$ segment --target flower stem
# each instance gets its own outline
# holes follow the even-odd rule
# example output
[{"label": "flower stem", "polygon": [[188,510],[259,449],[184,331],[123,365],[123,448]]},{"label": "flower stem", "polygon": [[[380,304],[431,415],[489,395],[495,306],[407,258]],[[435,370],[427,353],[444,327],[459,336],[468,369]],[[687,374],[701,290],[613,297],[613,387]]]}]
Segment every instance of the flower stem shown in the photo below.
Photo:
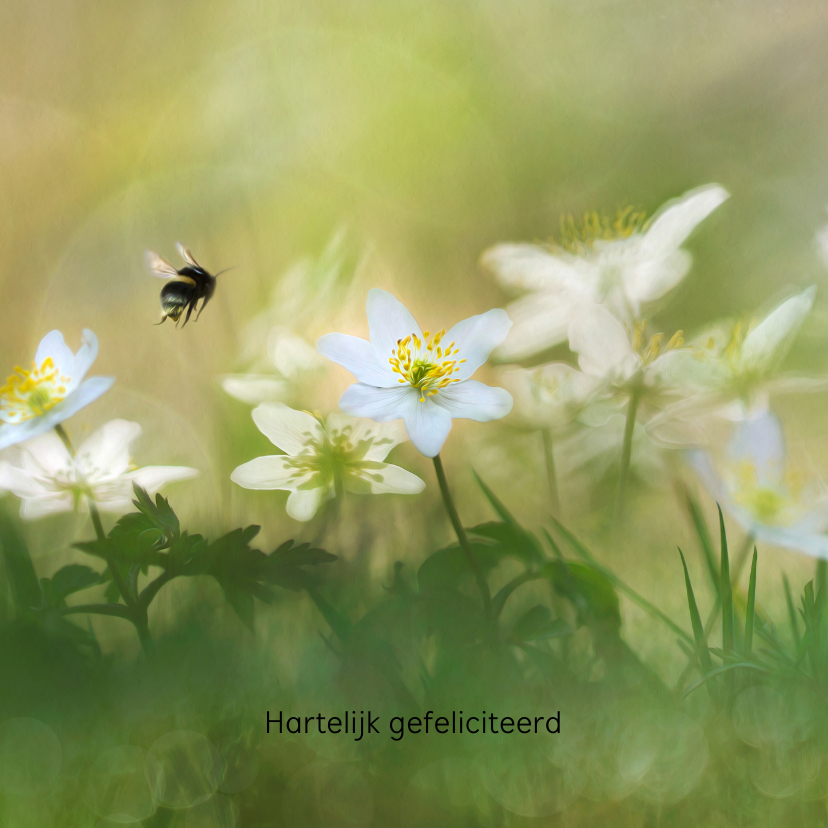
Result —
[{"label": "flower stem", "polygon": [[543,442],[544,453],[550,498],[551,502],[553,516],[560,517],[560,502],[557,478],[554,455],[554,443],[551,429],[545,428],[541,430]]},{"label": "flower stem", "polygon": [[[126,606],[128,617],[135,627],[144,653],[150,654],[155,651],[148,627],[148,620],[146,608],[132,596],[112,556],[104,554],[104,558],[115,584]],[[98,509],[91,497],[91,493],[87,493],[90,515],[98,541],[105,541],[106,537]],[[53,428],[71,455],[75,456],[71,440],[60,423]],[[102,614],[100,610],[88,610]],[[82,611],[76,608],[75,612]]]},{"label": "flower stem", "polygon": [[641,395],[641,388],[633,387],[630,392],[627,410],[620,467],[616,493],[613,520],[613,529],[617,528],[623,515],[624,509],[625,494],[631,459],[633,438],[638,406]]},{"label": "flower stem", "polygon": [[461,547],[474,574],[483,602],[485,615],[489,618],[491,613],[491,597],[488,585],[482,570],[474,554],[449,490],[440,455],[438,453],[433,459],[436,474],[445,506]]}]

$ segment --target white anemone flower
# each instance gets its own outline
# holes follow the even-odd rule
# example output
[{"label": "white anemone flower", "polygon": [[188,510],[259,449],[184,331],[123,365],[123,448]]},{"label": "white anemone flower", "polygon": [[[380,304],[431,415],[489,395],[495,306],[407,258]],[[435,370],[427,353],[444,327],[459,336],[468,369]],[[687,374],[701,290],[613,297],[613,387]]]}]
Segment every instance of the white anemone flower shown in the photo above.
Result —
[{"label": "white anemone flower", "polygon": [[347,413],[381,422],[403,419],[409,437],[423,456],[436,457],[450,432],[453,417],[486,422],[506,416],[512,408],[512,396],[504,389],[487,386],[470,378],[487,360],[493,349],[504,340],[512,323],[504,310],[495,309],[460,322],[446,333],[444,329],[432,334],[422,331],[410,312],[390,293],[373,288],[368,294],[367,303],[370,342],[353,336],[335,333],[322,336],[317,345],[319,353],[349,370],[360,381],[346,390],[340,401],[340,408]]},{"label": "white anemone flower", "polygon": [[223,389],[232,396],[244,402],[255,405],[267,401],[284,401],[295,393],[302,380],[324,368],[325,363],[311,345],[285,326],[274,326],[267,337],[267,361],[266,368],[275,368],[275,372],[262,370],[224,376],[221,381]]},{"label": "white anemone flower", "polygon": [[680,248],[694,228],[730,196],[722,187],[712,184],[691,191],[665,205],[651,221],[644,223],[642,214],[623,210],[615,221],[602,220],[594,215],[585,217],[584,228],[564,227],[571,237],[568,250],[558,245],[498,244],[483,254],[482,264],[493,272],[503,289],[526,294],[506,308],[515,325],[495,355],[501,361],[521,360],[566,340],[570,319],[582,305],[604,304],[623,322],[633,323],[640,318],[642,306],[662,297],[683,279],[691,265],[690,253]]},{"label": "white anemone flower", "polygon": [[828,558],[828,501],[824,484],[813,474],[810,479],[798,473],[788,462],[782,427],[776,416],[766,410],[754,413],[736,427],[735,433],[721,460],[717,462],[708,452],[695,451],[690,454],[690,462],[702,482],[723,508],[731,514],[743,528],[757,539],[773,545],[796,550],[820,558]]},{"label": "white anemone flower", "polygon": [[568,332],[570,347],[577,354],[580,368],[587,376],[628,393],[633,390],[638,393],[669,387],[684,373],[684,367],[692,358],[692,353],[683,346],[682,332],[678,332],[665,344],[663,334],[657,333],[648,338],[644,337],[645,321],[637,323],[631,328],[626,327],[605,306],[593,305],[582,309],[571,320]]},{"label": "white anemone flower", "polygon": [[123,513],[132,509],[133,483],[153,493],[169,482],[190,478],[198,474],[197,469],[174,466],[149,466],[135,469],[130,460],[130,445],[143,431],[138,423],[116,419],[105,424],[84,441],[72,455],[56,433],[43,434],[24,443],[14,450],[17,455],[16,462],[0,462],[0,490],[10,491],[21,499],[21,516],[25,519],[35,519],[54,513],[70,511],[91,499],[100,511]]},{"label": "white anemone flower", "polygon": [[[552,363],[531,368],[513,368],[502,370],[499,374],[502,383],[512,394],[515,402],[514,409],[518,420],[525,426],[532,429],[547,429],[557,433],[564,432],[577,421],[581,420],[606,386],[606,381],[580,371],[565,363]],[[598,425],[591,416],[586,418],[589,425]],[[604,423],[610,413],[599,418]]]},{"label": "white anemone flower", "polygon": [[324,424],[306,412],[294,410],[281,403],[263,403],[253,410],[252,415],[257,426],[284,455],[270,455],[256,458],[236,468],[231,475],[231,480],[244,488],[262,490],[285,490],[291,492],[287,502],[287,514],[299,521],[309,521],[324,502],[344,492],[381,494],[385,493],[416,494],[424,489],[425,483],[417,476],[397,466],[383,462],[391,449],[406,439],[403,429],[397,424],[379,424],[334,413],[329,416]]},{"label": "white anemone flower", "polygon": [[50,332],[40,342],[31,369],[17,367],[0,391],[0,449],[28,440],[55,427],[98,398],[112,386],[114,378],[102,377],[84,378],[98,354],[98,339],[91,330],[83,329],[82,346],[75,355],[65,343],[62,333],[56,330]]},{"label": "white anemone flower", "polygon": [[[740,422],[768,408],[770,395],[774,394],[825,390],[828,385],[825,380],[779,373],[779,368],[792,343],[812,308],[817,288],[812,286],[778,304],[761,321],[747,324],[738,320],[718,323],[692,341],[689,348],[694,358],[683,363],[676,380],[685,386],[685,398],[668,405],[652,424],[653,433],[668,442],[688,442],[703,443],[716,421]],[[689,441],[684,438],[688,435],[694,435]]]}]

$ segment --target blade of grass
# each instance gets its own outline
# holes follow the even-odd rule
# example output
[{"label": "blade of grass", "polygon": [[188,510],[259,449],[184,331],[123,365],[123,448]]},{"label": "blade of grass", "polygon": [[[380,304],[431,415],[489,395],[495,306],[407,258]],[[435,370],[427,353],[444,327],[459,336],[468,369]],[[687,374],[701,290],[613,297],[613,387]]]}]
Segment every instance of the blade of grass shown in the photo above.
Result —
[{"label": "blade of grass", "polygon": [[800,646],[801,640],[795,607],[793,600],[790,585],[787,576],[783,573],[783,583],[785,592],[790,624],[796,650]]},{"label": "blade of grass", "polygon": [[732,652],[734,645],[733,625],[734,621],[733,612],[733,600],[726,532],[721,506],[718,507],[721,541],[721,574],[720,591],[722,602],[722,634],[723,650]]},{"label": "blade of grass", "polygon": [[682,550],[678,548],[684,571],[685,583],[689,610],[697,654],[704,674],[709,673],[713,668],[704,630],[700,616],[688,570]]},{"label": "blade of grass", "polygon": [[757,562],[758,554],[755,547],[751,567],[745,625],[744,646],[744,652],[747,657],[751,654],[752,647],[755,612],[756,579],[757,571]]},{"label": "blade of grass", "polygon": [[715,555],[712,542],[707,524],[698,502],[686,486],[681,485],[680,489],[693,525],[697,534],[713,588],[718,594],[720,585],[719,576],[715,560]]},{"label": "blade of grass", "polygon": [[750,662],[736,662],[720,666],[689,687],[685,692],[681,698],[685,698],[701,686],[713,678],[724,673],[728,673],[736,669],[750,669],[764,673],[768,672],[766,668]]}]

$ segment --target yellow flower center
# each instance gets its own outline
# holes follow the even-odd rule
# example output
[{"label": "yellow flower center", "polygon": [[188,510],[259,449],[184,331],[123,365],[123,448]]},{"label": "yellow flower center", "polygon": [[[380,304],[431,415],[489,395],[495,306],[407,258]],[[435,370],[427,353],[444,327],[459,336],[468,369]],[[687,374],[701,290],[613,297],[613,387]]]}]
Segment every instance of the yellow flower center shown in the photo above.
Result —
[{"label": "yellow flower center", "polygon": [[647,320],[636,321],[633,336],[633,348],[642,358],[645,365],[650,364],[661,354],[677,348],[681,348],[684,344],[683,331],[677,331],[671,338],[665,346],[663,346],[664,333],[653,334],[648,341],[645,337],[645,331]]},{"label": "yellow flower center", "polygon": [[445,333],[445,328],[431,336],[428,331],[424,332],[422,341],[415,333],[397,341],[397,346],[389,359],[393,372],[399,375],[398,383],[407,383],[420,391],[420,402],[424,402],[426,397],[436,395],[440,389],[460,380],[452,376],[466,360],[453,358],[460,352],[453,341],[444,348],[441,343]]},{"label": "yellow flower center", "polygon": [[596,241],[610,241],[627,238],[646,229],[648,223],[645,211],[635,209],[631,205],[617,210],[614,217],[602,215],[594,211],[585,213],[580,220],[576,220],[572,215],[562,216],[560,220],[560,235],[559,246],[578,255],[582,255],[591,249]]},{"label": "yellow flower center", "polygon": [[71,378],[62,376],[55,366],[51,357],[47,357],[38,367],[34,362],[31,370],[15,367],[15,373],[8,378],[5,385],[0,390],[0,420],[14,424],[20,423],[43,415],[65,399]]},{"label": "yellow flower center", "polygon": [[759,480],[755,465],[749,461],[742,461],[735,469],[735,501],[743,506],[760,522],[769,525],[787,525],[795,520],[799,512],[799,499],[803,486],[802,478],[793,470],[788,469],[781,477],[777,485],[771,485]]},{"label": "yellow flower center", "polygon": [[298,488],[303,489],[341,487],[347,483],[349,491],[370,490],[368,478],[381,482],[383,478],[379,470],[384,464],[376,461],[366,460],[365,456],[372,446],[393,443],[389,438],[379,438],[368,432],[359,442],[354,442],[352,426],[345,426],[342,430],[334,429],[326,432],[321,442],[308,436],[308,442],[300,454],[285,459],[285,464],[294,470],[292,478],[296,480],[307,478]]}]

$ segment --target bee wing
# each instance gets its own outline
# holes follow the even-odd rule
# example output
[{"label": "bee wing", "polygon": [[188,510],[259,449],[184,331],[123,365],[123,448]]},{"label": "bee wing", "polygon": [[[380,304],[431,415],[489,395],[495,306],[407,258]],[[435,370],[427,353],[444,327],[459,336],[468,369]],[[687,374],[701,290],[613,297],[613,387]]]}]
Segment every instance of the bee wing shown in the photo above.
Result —
[{"label": "bee wing", "polygon": [[147,250],[145,254],[145,259],[148,267],[156,277],[165,279],[178,276],[177,270],[161,256],[151,250]]},{"label": "bee wing", "polygon": [[176,242],[176,246],[178,251],[182,258],[190,265],[201,270],[203,270],[194,257],[191,251],[180,242]]}]

